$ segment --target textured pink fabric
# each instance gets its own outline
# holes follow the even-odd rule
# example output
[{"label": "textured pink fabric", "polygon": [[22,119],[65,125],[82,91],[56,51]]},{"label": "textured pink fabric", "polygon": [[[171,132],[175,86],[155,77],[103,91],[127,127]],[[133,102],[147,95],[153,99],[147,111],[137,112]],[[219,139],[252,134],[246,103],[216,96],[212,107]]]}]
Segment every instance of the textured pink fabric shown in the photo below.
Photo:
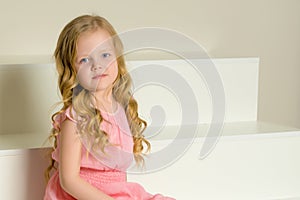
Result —
[{"label": "textured pink fabric", "polygon": [[[81,167],[92,168],[103,170],[111,168],[117,168],[121,170],[126,170],[132,162],[133,158],[133,141],[126,117],[124,110],[119,104],[117,111],[113,114],[102,111],[101,110],[101,114],[104,119],[100,125],[101,130],[105,131],[109,135],[109,139],[110,143],[116,146],[109,146],[105,149],[105,153],[109,155],[111,154],[114,156],[109,156],[113,159],[108,160],[108,157],[103,155],[102,151],[96,152],[88,151],[84,140],[82,146]],[[76,114],[73,109],[72,111],[69,107],[65,112],[57,116],[53,125],[55,128],[59,128],[61,123],[65,120],[68,119],[75,123],[76,123]],[[59,145],[56,150],[52,154],[53,160],[59,161]],[[58,134],[57,139],[59,144],[60,138]]]},{"label": "textured pink fabric", "polygon": [[[142,186],[136,183],[126,182],[126,174],[125,170],[130,166],[133,160],[133,141],[124,110],[119,104],[117,111],[113,114],[102,111],[100,112],[104,120],[99,127],[108,134],[110,143],[115,145],[105,148],[105,152],[109,154],[109,158],[105,157],[101,152],[97,153],[86,150],[89,149],[84,145],[85,141],[82,141],[82,151],[80,176],[85,180],[103,192],[117,200],[170,200],[174,198],[165,197],[159,194],[153,195],[146,192]],[[74,198],[68,194],[61,188],[59,178],[59,173],[57,170],[50,179],[47,186],[44,198],[44,200],[73,200]],[[53,127],[59,128],[61,123],[65,120],[68,119],[76,123],[76,115],[74,111],[68,108],[65,113],[63,113],[56,117]],[[56,150],[52,154],[53,159],[59,162],[59,145]]]}]

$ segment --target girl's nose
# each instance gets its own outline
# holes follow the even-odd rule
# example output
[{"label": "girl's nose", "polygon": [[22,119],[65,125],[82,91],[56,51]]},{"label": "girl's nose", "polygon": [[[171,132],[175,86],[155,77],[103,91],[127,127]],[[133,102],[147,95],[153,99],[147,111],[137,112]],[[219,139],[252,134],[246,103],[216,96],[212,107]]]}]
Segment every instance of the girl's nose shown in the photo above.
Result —
[{"label": "girl's nose", "polygon": [[92,71],[94,71],[99,70],[103,68],[101,64],[97,63],[93,63],[92,67]]}]

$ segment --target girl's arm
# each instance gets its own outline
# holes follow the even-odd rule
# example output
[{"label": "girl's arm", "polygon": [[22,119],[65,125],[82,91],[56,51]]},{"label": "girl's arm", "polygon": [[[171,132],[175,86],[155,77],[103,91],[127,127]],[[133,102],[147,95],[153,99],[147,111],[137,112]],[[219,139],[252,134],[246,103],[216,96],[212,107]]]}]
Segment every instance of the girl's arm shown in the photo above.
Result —
[{"label": "girl's arm", "polygon": [[91,185],[83,179],[80,176],[81,148],[81,142],[79,137],[76,132],[76,124],[69,120],[65,120],[61,126],[60,142],[59,169],[59,175],[61,187],[68,193],[75,198],[82,200],[86,199],[88,200],[92,199],[94,200],[98,199],[105,200],[110,200],[114,199],[110,197]]}]

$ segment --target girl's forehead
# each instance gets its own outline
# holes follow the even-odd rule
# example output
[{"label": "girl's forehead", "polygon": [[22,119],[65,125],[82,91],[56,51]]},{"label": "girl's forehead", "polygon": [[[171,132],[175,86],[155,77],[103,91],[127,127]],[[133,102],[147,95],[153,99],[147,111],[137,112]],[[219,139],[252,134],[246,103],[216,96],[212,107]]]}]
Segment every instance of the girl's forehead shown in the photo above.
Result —
[{"label": "girl's forehead", "polygon": [[110,49],[113,48],[113,39],[109,33],[109,32],[104,29],[97,29],[93,31],[88,31],[81,34],[78,39],[77,42],[77,55],[80,56],[80,54],[86,54],[84,55],[90,54],[93,50],[98,49],[102,49],[104,50],[108,48]]}]

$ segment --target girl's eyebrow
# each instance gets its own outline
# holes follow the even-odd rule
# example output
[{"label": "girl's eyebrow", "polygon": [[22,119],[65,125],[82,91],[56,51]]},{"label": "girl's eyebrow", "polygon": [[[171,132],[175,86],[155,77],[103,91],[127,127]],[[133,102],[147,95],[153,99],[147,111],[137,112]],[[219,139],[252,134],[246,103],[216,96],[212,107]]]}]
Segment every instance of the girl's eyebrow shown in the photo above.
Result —
[{"label": "girl's eyebrow", "polygon": [[76,58],[85,58],[90,56],[86,54],[85,54],[81,55],[77,55]]},{"label": "girl's eyebrow", "polygon": [[110,47],[109,48],[105,48],[99,49],[99,52],[109,51],[113,51],[114,49]]}]

